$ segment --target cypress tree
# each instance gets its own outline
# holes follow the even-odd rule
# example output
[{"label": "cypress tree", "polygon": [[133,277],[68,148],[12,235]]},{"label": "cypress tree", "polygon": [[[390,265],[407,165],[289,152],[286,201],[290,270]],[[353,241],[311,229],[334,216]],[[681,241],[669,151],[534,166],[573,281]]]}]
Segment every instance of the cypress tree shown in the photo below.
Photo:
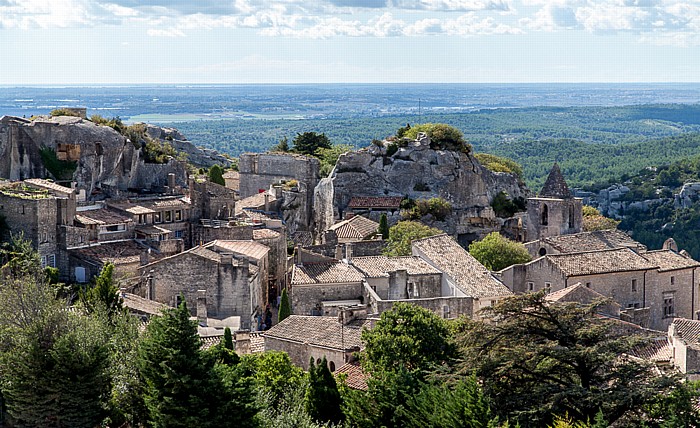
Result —
[{"label": "cypress tree", "polygon": [[223,344],[224,348],[231,350],[234,350],[234,348],[232,336],[231,331],[229,327],[226,327],[224,331]]},{"label": "cypress tree", "polygon": [[330,422],[335,424],[343,421],[344,417],[341,408],[341,399],[335,379],[328,368],[326,357],[324,356],[320,364],[315,367],[312,356],[310,363],[309,374],[309,383],[305,398],[305,408],[308,414],[315,420],[320,423],[325,423]]},{"label": "cypress tree", "polygon": [[291,310],[288,296],[286,288],[282,290],[279,312],[278,313],[278,323],[282,322],[286,318],[291,314]]},{"label": "cypress tree", "polygon": [[384,213],[382,213],[379,224],[378,231],[381,235],[384,240],[388,239],[389,237],[389,231],[387,215]]},{"label": "cypress tree", "polygon": [[211,182],[225,186],[225,181],[223,177],[224,169],[216,164],[209,168],[208,174],[208,178]]}]

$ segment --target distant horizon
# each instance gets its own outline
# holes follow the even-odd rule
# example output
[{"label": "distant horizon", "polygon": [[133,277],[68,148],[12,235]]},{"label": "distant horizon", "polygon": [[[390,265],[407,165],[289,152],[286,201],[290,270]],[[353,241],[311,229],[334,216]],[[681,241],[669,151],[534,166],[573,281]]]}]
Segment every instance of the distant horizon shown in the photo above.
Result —
[{"label": "distant horizon", "polygon": [[287,83],[281,82],[270,82],[214,83],[194,83],[188,82],[166,83],[81,83],[59,84],[0,84],[0,89],[11,88],[90,88],[111,87],[115,88],[124,87],[181,87],[185,88],[194,87],[224,87],[247,86],[314,86],[335,85],[358,86],[394,86],[417,85],[437,85],[441,86],[458,85],[480,85],[537,86],[554,85],[571,86],[594,85],[700,85],[700,80],[696,81],[658,81],[620,82],[612,81],[570,82],[562,81],[540,82],[511,82],[507,81],[479,82],[423,82],[419,81],[413,82],[294,82]]}]

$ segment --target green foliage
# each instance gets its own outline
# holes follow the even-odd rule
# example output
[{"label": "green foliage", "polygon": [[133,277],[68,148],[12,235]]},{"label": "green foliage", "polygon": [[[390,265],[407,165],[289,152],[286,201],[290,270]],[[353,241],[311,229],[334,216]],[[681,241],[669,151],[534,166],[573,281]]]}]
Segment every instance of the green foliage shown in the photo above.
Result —
[{"label": "green foliage", "polygon": [[491,271],[499,271],[511,265],[530,262],[531,258],[527,250],[523,244],[508,239],[504,237],[497,232],[491,232],[481,240],[472,242],[469,246],[469,253],[482,264]]},{"label": "green foliage", "polygon": [[383,253],[388,256],[404,256],[411,255],[411,241],[443,233],[441,230],[427,226],[417,221],[401,221],[389,228],[389,233],[388,244]]},{"label": "green foliage", "polygon": [[174,148],[170,143],[151,139],[147,139],[145,145],[142,146],[142,151],[144,162],[148,163],[163,164],[168,163],[171,157],[177,157],[177,153]]},{"label": "green foliage", "polygon": [[95,279],[94,286],[86,290],[82,290],[80,294],[80,299],[82,304],[89,313],[93,313],[99,310],[105,310],[110,320],[114,316],[124,311],[123,302],[118,285],[113,277],[114,265],[108,262],[102,269],[100,273]]},{"label": "green foliage", "polygon": [[283,288],[280,300],[280,305],[278,313],[278,323],[281,322],[288,317],[291,313],[291,308],[288,295],[286,288]]},{"label": "green foliage", "polygon": [[209,181],[220,185],[225,186],[225,181],[223,177],[224,171],[222,167],[216,164],[209,168],[208,173],[208,179]]},{"label": "green foliage", "polygon": [[393,142],[387,146],[386,155],[386,156],[390,157],[394,155],[397,151],[398,153],[399,146],[397,143]]},{"label": "green foliage", "polygon": [[224,331],[223,344],[224,348],[231,350],[234,350],[234,346],[232,336],[231,329],[227,326]]},{"label": "green foliage", "polygon": [[507,158],[485,153],[475,153],[474,156],[484,167],[493,172],[503,172],[513,174],[522,179],[523,175],[522,167],[512,160]]},{"label": "green foliage", "polygon": [[464,370],[476,370],[486,394],[492,401],[492,409],[503,419],[517,420],[522,426],[543,426],[552,422],[552,415],[568,415],[578,421],[592,420],[600,410],[607,421],[615,421],[628,412],[654,402],[672,380],[664,375],[658,376],[649,364],[633,359],[619,357],[640,345],[642,340],[614,327],[616,322],[595,316],[597,308],[606,301],[588,305],[570,304],[551,304],[545,300],[544,292],[509,297],[481,312],[487,322],[464,321],[458,337],[464,359]]},{"label": "green foliage", "polygon": [[269,152],[280,152],[284,153],[289,152],[290,148],[289,147],[288,140],[287,136],[285,136],[280,139],[278,144],[270,148]]},{"label": "green foliage", "polygon": [[600,230],[604,230],[615,229],[620,223],[620,221],[605,217],[595,208],[588,206],[583,206],[583,223],[582,227],[585,232]]},{"label": "green foliage", "polygon": [[388,239],[389,235],[389,229],[387,216],[384,212],[380,217],[379,225],[378,228],[378,232],[384,240]]},{"label": "green foliage", "polygon": [[77,162],[71,161],[59,160],[54,149],[44,146],[42,146],[39,150],[40,157],[45,168],[55,179],[62,180],[66,180],[71,178],[77,167]]},{"label": "green foliage", "polygon": [[319,149],[330,149],[332,146],[328,137],[324,133],[320,134],[313,132],[305,132],[303,133],[298,133],[294,140],[293,139],[294,151],[297,153],[313,156],[317,155]]},{"label": "green foliage", "polygon": [[318,157],[320,161],[320,175],[323,177],[328,176],[334,167],[339,157],[343,154],[353,150],[353,147],[348,145],[334,145],[328,148],[321,147],[316,150],[316,157]]},{"label": "green foliage", "polygon": [[64,116],[69,116],[80,117],[80,113],[64,108],[58,108],[51,111],[50,114],[51,117]]},{"label": "green foliage", "polygon": [[[116,131],[125,136],[125,132],[131,127],[127,128],[118,116],[109,119],[105,118],[100,115],[92,115],[90,118],[91,121],[97,125],[108,126],[112,128]],[[144,133],[145,131],[145,125],[144,127]],[[143,125],[142,123],[138,125]]]},{"label": "green foliage", "polygon": [[361,357],[363,368],[372,374],[400,370],[405,370],[410,373],[425,371],[448,362],[455,356],[455,347],[452,341],[451,334],[445,321],[430,310],[408,303],[398,302],[393,305],[391,310],[383,312],[374,329],[362,331],[361,338],[365,346],[365,350]]},{"label": "green foliage", "polygon": [[496,195],[491,203],[491,205],[498,217],[505,218],[512,217],[515,213],[525,211],[527,205],[523,197],[519,197],[514,200],[510,198],[506,192],[502,191]]},{"label": "green foliage", "polygon": [[435,197],[428,199],[420,199],[415,201],[409,209],[402,211],[402,216],[408,220],[417,220],[427,215],[431,215],[436,221],[444,221],[452,212],[452,206],[450,202],[440,197]]},{"label": "green foliage", "polygon": [[471,146],[466,142],[461,131],[454,127],[443,123],[425,123],[411,127],[404,132],[402,137],[414,140],[418,137],[418,133],[424,132],[430,137],[431,143],[431,148],[435,149],[461,151],[467,153],[471,150]]},{"label": "green foliage", "polygon": [[341,408],[341,399],[335,379],[328,368],[325,355],[320,364],[315,366],[313,356],[310,359],[308,378],[308,384],[304,401],[305,405],[305,409],[311,418],[320,423],[340,423],[344,418]]},{"label": "green foliage", "polygon": [[294,390],[300,389],[305,381],[304,371],[292,363],[287,353],[274,351],[269,351],[264,353],[247,355],[243,356],[241,363],[248,371],[256,393],[275,406],[284,400],[285,395]]}]

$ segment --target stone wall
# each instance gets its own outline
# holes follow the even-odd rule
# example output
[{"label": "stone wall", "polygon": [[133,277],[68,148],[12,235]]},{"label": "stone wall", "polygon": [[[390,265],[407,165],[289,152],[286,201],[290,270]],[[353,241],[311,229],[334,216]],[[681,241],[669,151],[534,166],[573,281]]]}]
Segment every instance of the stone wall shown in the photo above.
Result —
[{"label": "stone wall", "polygon": [[273,184],[277,183],[281,180],[289,180],[294,179],[305,185],[310,191],[318,184],[320,164],[318,159],[301,155],[276,153],[245,153],[240,156],[239,161],[240,187],[240,197],[243,198],[257,194],[262,190],[266,190]]},{"label": "stone wall", "polygon": [[577,198],[563,199],[537,198],[529,198],[527,202],[527,225],[526,240],[531,241],[547,237],[578,233],[582,231],[582,200]]},{"label": "stone wall", "polygon": [[325,356],[330,367],[332,362],[336,369],[346,362],[354,361],[353,352],[344,352],[340,350],[316,347],[312,345],[265,336],[265,351],[279,351],[286,352],[289,356],[293,364],[308,371],[310,358],[312,358],[317,362]]},{"label": "stone wall", "polygon": [[192,246],[210,242],[214,240],[250,240],[253,236],[253,225],[236,225],[220,224],[218,225],[210,223],[206,225],[199,223],[193,223],[191,226]]},{"label": "stone wall", "polygon": [[450,296],[444,297],[422,298],[400,299],[382,299],[372,288],[369,283],[365,288],[367,303],[373,313],[379,315],[384,312],[391,309],[396,302],[407,302],[424,308],[430,310],[442,318],[454,319],[464,315],[470,317],[474,317],[474,301],[472,297],[458,297]]},{"label": "stone wall", "polygon": [[[370,240],[366,241],[358,241],[352,243],[352,252],[354,257],[376,256],[381,255],[387,245],[387,241],[381,240]],[[336,257],[338,249],[338,244],[333,244],[329,243],[327,244],[316,245],[304,247],[304,249],[327,257]],[[345,254],[341,243],[341,254]]]},{"label": "stone wall", "polygon": [[312,311],[320,307],[322,301],[350,300],[363,300],[363,286],[360,281],[355,283],[316,284],[314,285],[295,285],[291,286],[290,295],[290,300],[292,313],[298,315],[312,315]]}]

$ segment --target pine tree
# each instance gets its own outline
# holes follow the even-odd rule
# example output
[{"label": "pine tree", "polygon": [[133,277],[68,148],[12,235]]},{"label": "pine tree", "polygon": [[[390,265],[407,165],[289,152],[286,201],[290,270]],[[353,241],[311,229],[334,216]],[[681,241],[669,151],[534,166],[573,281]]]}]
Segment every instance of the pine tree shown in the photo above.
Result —
[{"label": "pine tree", "polygon": [[288,296],[286,288],[281,291],[282,293],[280,302],[280,306],[278,314],[278,323],[282,322],[286,318],[291,314],[291,310]]},{"label": "pine tree", "polygon": [[341,400],[336,381],[329,369],[325,355],[319,365],[314,365],[313,358],[311,358],[309,372],[309,383],[305,398],[305,408],[308,414],[315,420],[320,423],[325,423],[330,422],[335,424],[341,422],[344,418],[341,408]]},{"label": "pine tree", "polygon": [[384,240],[388,239],[389,237],[389,231],[387,215],[384,213],[382,213],[379,223],[378,231],[381,235]]},{"label": "pine tree", "polygon": [[202,357],[196,324],[189,319],[190,314],[184,301],[177,308],[164,311],[162,316],[153,318],[149,324],[139,348],[138,367],[145,384],[144,399],[149,412],[150,422],[154,427],[174,427],[209,426],[208,412],[208,370]]},{"label": "pine tree", "polygon": [[95,285],[91,288],[80,293],[80,299],[84,306],[88,312],[95,312],[100,307],[106,310],[107,314],[110,319],[117,313],[123,311],[123,301],[118,287],[113,278],[114,265],[108,262],[102,269],[99,275],[95,280]]}]

